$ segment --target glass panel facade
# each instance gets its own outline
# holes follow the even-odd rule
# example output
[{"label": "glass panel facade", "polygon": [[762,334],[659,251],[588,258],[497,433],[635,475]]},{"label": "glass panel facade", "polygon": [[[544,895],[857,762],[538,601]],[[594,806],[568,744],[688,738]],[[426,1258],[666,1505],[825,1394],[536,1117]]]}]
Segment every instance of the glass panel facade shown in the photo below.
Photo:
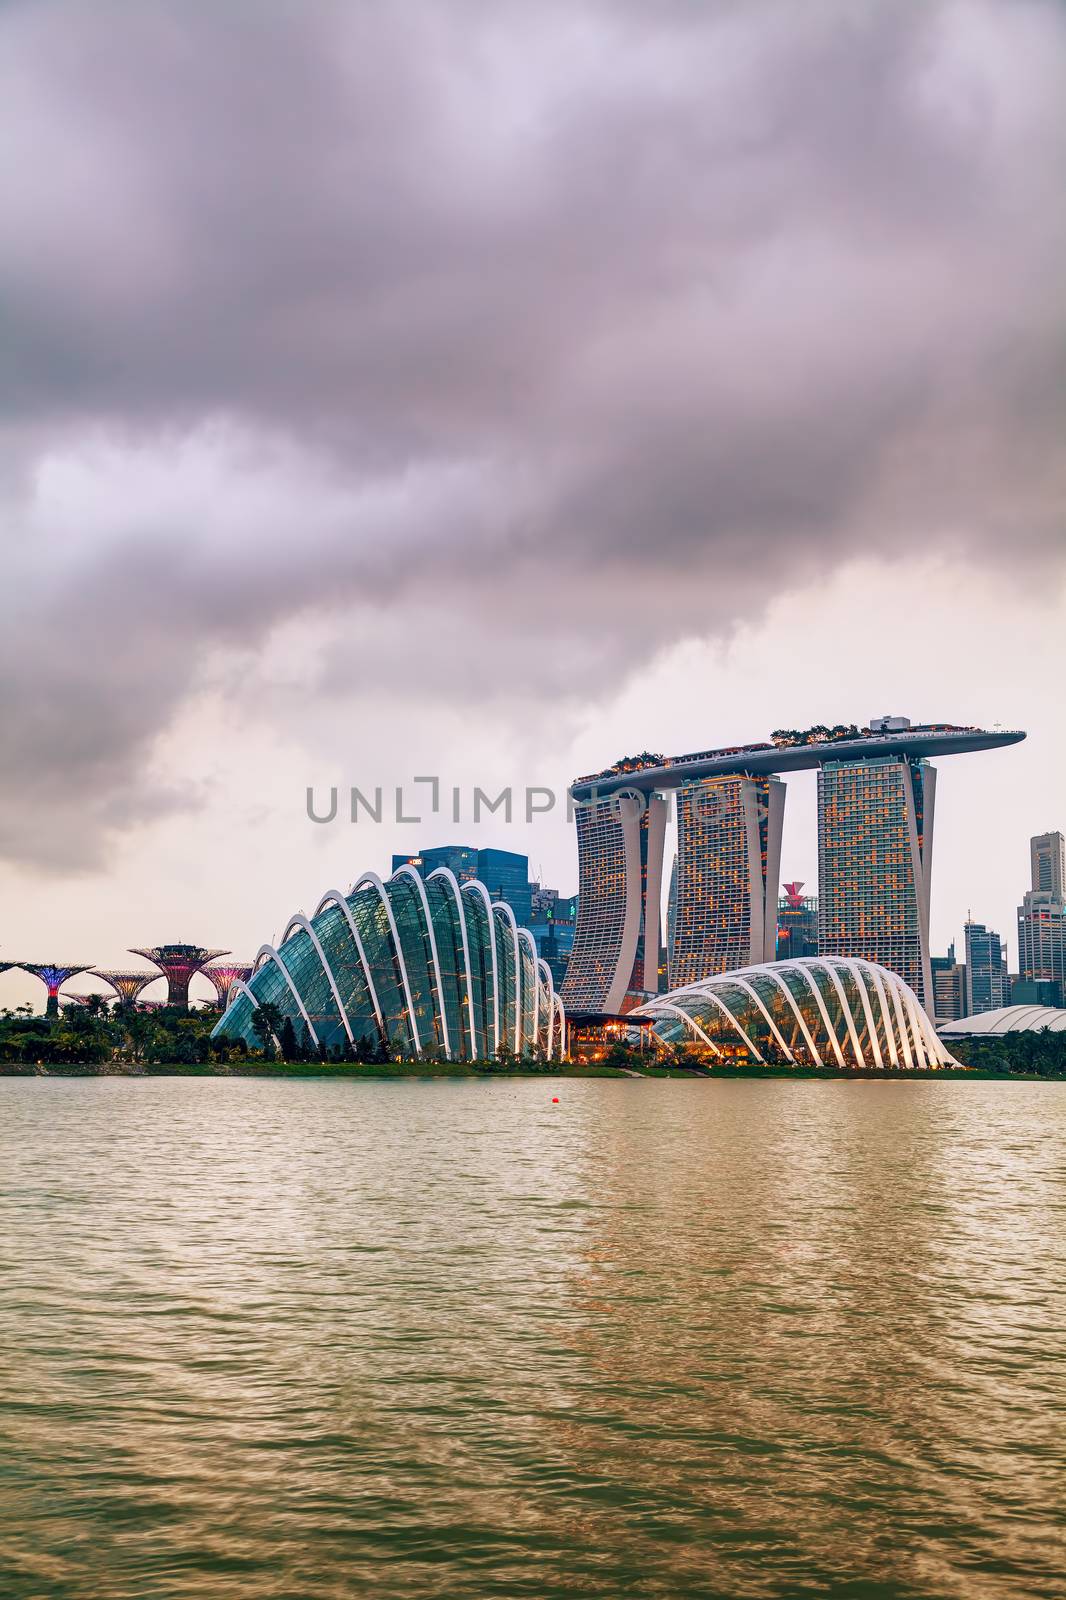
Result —
[{"label": "glass panel facade", "polygon": [[[299,1042],[306,1031],[330,1052],[346,1053],[361,1041],[378,1042],[381,1033],[373,1002],[376,994],[390,1051],[404,1059],[432,1053],[467,1060],[487,1060],[495,1055],[497,1033],[495,1011],[498,997],[500,1042],[513,1050],[517,1034],[524,1054],[547,1048],[553,996],[524,935],[517,940],[510,914],[502,904],[489,909],[480,882],[460,890],[446,878],[420,882],[404,872],[381,888],[371,880],[346,897],[343,906],[331,897],[312,920],[314,939],[304,926],[296,926],[277,952],[268,953],[247,984],[257,1003],[277,1006],[283,1023],[288,1019]],[[215,1034],[242,1038],[257,1048],[252,1000],[238,995],[215,1029]],[[552,1056],[561,1057],[565,1044],[564,1029],[556,1016],[552,1036]],[[365,967],[356,935],[365,951]]]},{"label": "glass panel facade", "polygon": [[[886,1070],[953,1065],[951,1056],[934,1035],[931,1024],[923,1031],[924,1014],[917,998],[894,972],[854,958],[847,967],[838,960],[815,958],[802,962],[766,963],[719,976],[647,1002],[633,1014],[654,1017],[656,1034],[665,1043],[684,1042],[698,1050],[707,1048],[694,1026],[687,1026],[679,1011],[692,1018],[723,1055],[736,1061],[775,1063],[788,1059],[774,1029],[798,1064]],[[899,1018],[905,1016],[910,1029],[910,1060],[906,1054]],[[919,1025],[910,1022],[912,1011]],[[783,988],[795,1003],[795,1011]]]},{"label": "glass panel facade", "polygon": [[[279,948],[279,956],[290,975],[307,1013],[311,1028],[319,1043],[327,1048],[336,1045],[343,1047],[343,1041],[346,1036],[337,1005],[330,988],[328,979],[312,940],[305,929],[295,931]],[[307,1024],[297,1008],[297,1014],[293,1018],[293,1025],[298,1038],[302,1039],[302,1031]]]}]

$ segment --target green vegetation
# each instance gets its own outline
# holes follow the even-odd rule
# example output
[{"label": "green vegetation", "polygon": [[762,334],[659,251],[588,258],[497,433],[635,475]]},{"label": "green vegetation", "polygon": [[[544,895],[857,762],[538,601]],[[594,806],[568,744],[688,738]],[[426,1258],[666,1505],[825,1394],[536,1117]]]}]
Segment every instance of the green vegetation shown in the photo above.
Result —
[{"label": "green vegetation", "polygon": [[805,746],[811,744],[833,742],[862,737],[862,732],[855,724],[827,726],[823,725],[813,725],[806,730],[786,729],[772,730],[771,739],[774,745],[781,747]]},{"label": "green vegetation", "polygon": [[1066,1076],[1066,1032],[1052,1032],[1046,1028],[1038,1031],[1021,1031],[994,1037],[979,1037],[952,1039],[948,1041],[949,1050],[963,1065],[986,1073],[1035,1075],[1042,1077]]},{"label": "green vegetation", "polygon": [[781,1056],[764,1063],[722,1062],[697,1047],[680,1043],[655,1054],[617,1040],[596,1060],[563,1064],[518,1057],[504,1046],[494,1059],[472,1063],[450,1063],[429,1050],[418,1061],[392,1060],[379,1041],[365,1038],[343,1052],[313,1047],[304,1027],[299,1038],[290,1021],[269,1003],[259,1007],[259,1048],[249,1048],[244,1041],[209,1038],[220,1014],[211,1008],[197,1011],[119,1007],[111,1010],[101,996],[53,1017],[33,1014],[28,1006],[0,1012],[0,1072],[63,1071],[282,1075],[296,1078],[318,1074],[389,1077],[546,1074],[573,1077],[618,1077],[623,1076],[745,1078],[762,1077],[823,1078],[915,1077],[1066,1078],[1066,1033],[1022,1032],[994,1038],[959,1039],[950,1045],[963,1070],[873,1072],[790,1066]]},{"label": "green vegetation", "polygon": [[253,1022],[259,1048],[250,1048],[243,1039],[210,1038],[220,1014],[213,1008],[187,1012],[178,1008],[108,1007],[103,997],[94,997],[84,1006],[71,1007],[52,1017],[34,1014],[28,1006],[0,1013],[0,1068],[40,1069],[74,1067],[103,1071],[222,1072],[263,1070],[296,1075],[341,1069],[392,1076],[426,1073],[529,1073],[559,1071],[559,1064],[521,1057],[502,1046],[494,1060],[467,1064],[448,1063],[431,1047],[416,1061],[394,1061],[379,1038],[367,1036],[342,1050],[314,1045],[305,1023],[298,1033],[276,1005],[266,1002],[257,1007]]},{"label": "green vegetation", "polygon": [[178,1008],[117,1007],[112,1011],[102,996],[93,996],[85,1006],[70,1007],[51,1017],[33,1013],[28,1005],[0,1013],[0,1063],[19,1063],[45,1066],[71,1064],[101,1067],[110,1063],[146,1066],[167,1062],[182,1066],[202,1065],[227,1058],[234,1048],[228,1045],[224,1053],[208,1040],[219,1014],[216,1010],[188,1012]]}]

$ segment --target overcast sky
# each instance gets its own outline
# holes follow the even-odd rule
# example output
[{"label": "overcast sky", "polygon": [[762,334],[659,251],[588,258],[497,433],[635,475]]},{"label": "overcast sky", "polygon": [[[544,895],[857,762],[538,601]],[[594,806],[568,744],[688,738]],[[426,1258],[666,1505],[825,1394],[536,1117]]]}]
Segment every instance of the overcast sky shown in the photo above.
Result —
[{"label": "overcast sky", "polygon": [[[1029,729],[1024,747],[940,762],[933,941],[941,949],[971,909],[1008,933],[1027,877],[1029,832],[1066,825],[1062,690],[1066,669],[1066,206],[1066,9],[1055,0],[635,0],[217,3],[0,0],[0,520],[4,602],[0,646],[0,957],[121,963],[126,946],[183,938],[251,955],[299,908],[402,850],[455,838],[525,850],[559,888],[577,886],[573,832],[557,812],[535,825],[314,826],[304,815],[306,785],[388,786],[438,772],[444,785],[564,784],[628,750],[704,748],[799,723],[892,713]],[[784,876],[816,878],[811,783],[790,779]],[[30,981],[6,974],[0,1001],[33,997]]]}]

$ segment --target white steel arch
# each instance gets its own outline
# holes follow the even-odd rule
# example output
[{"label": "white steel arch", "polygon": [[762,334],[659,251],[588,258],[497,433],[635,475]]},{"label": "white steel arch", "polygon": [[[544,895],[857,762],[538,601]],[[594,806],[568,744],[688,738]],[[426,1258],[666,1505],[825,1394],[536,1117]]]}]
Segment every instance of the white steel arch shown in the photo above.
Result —
[{"label": "white steel arch", "polygon": [[422,1048],[403,951],[390,901],[383,881],[375,872],[363,873],[352,887],[353,894],[366,885],[375,888],[386,914],[395,956],[399,968],[407,1010],[410,1031],[416,1055],[420,1056]]},{"label": "white steel arch", "polygon": [[[778,970],[768,963],[762,963],[744,970],[751,974],[758,973],[773,982],[785,997],[794,1015],[816,1065],[823,1066],[820,1053],[791,991]],[[826,1013],[826,1020],[828,1026],[828,1017]]]},{"label": "white steel arch", "polygon": [[667,1013],[680,1017],[700,1038],[704,1043],[712,1049],[717,1057],[722,1058],[722,1052],[692,1016],[681,1007],[666,1001],[657,1001],[653,1003],[652,1016]]},{"label": "white steel arch", "polygon": [[485,885],[479,880],[475,879],[462,885],[462,892],[477,895],[484,903],[488,925],[493,977],[493,1010],[494,1052],[499,1050],[500,1042],[499,976],[498,969],[496,931],[496,920],[493,914],[492,903]]},{"label": "white steel arch", "polygon": [[724,1015],[744,1041],[750,1051],[761,1064],[766,1064],[764,1059],[745,1030],[726,1004],[711,988],[697,988],[684,991],[696,993],[700,999],[710,1000]]},{"label": "white steel arch", "polygon": [[[229,995],[238,998],[243,995],[250,1001],[252,1008],[256,1010],[260,1009],[259,1003],[255,995],[246,982],[234,979],[230,986]],[[225,1019],[236,1002],[236,998],[229,998],[226,1011],[212,1032],[212,1037],[222,1032]],[[271,1028],[271,1036],[274,1040],[276,1047],[280,1050],[280,1042]]]},{"label": "white steel arch", "polygon": [[864,1065],[862,1052],[852,1012],[838,974],[825,958],[815,957],[795,957],[795,964],[821,969],[829,978],[834,988],[841,1006],[842,1012],[854,1053],[854,1062],[856,1067],[861,1069]]},{"label": "white steel arch", "polygon": [[827,1036],[831,1044],[839,1067],[846,1071],[846,1063],[842,1048],[821,992],[813,976],[807,968],[797,960],[789,960],[786,964],[789,970],[795,971],[802,979],[813,996],[825,1026]]},{"label": "white steel arch", "polygon": [[557,1020],[557,1057],[560,1061],[564,1059],[566,1050],[566,1022],[564,1005],[560,993],[555,993],[554,998],[555,1015]]},{"label": "white steel arch", "polygon": [[451,869],[443,866],[433,870],[428,876],[428,882],[439,878],[450,886],[454,896],[458,914],[465,973],[466,999],[469,1026],[470,1058],[475,1059],[477,1055],[477,1036],[473,1000],[470,955],[465,908],[459,883]]},{"label": "white steel arch", "polygon": [[402,876],[406,876],[414,882],[420,898],[425,918],[436,986],[438,1010],[446,1058],[453,1059],[447,1020],[443,982],[430,906],[424,882],[415,868],[405,863],[392,876],[391,882]]},{"label": "white steel arch", "polygon": [[893,1018],[880,966],[874,963],[867,963],[864,971],[868,970],[879,998],[883,1027],[893,1068],[899,1069],[899,1056],[893,1024]]},{"label": "white steel arch", "polygon": [[[739,973],[720,974],[721,983],[730,983],[740,988],[752,998],[765,1019],[773,1035],[789,1062],[795,1065],[795,1057],[778,1029],[764,1003],[752,985]],[[748,972],[753,969],[745,968],[743,972]]]},{"label": "white steel arch", "polygon": [[871,963],[881,975],[887,994],[891,996],[892,1010],[906,1068],[913,1069],[915,1062],[912,1054],[910,1032],[902,1001],[901,986],[896,975],[882,966]]},{"label": "white steel arch", "polygon": [[289,920],[282,938],[283,945],[294,928],[299,928],[307,933],[315,949],[337,1006],[340,1019],[349,1042],[355,1044],[348,1017],[333,973],[321,943],[309,919],[302,913],[296,913]]},{"label": "white steel arch", "polygon": [[861,969],[853,958],[834,956],[830,958],[837,966],[849,972],[852,976],[858,991],[877,1067],[883,1068],[884,1064],[883,1056],[865,982],[863,981]]},{"label": "white steel arch", "polygon": [[341,910],[353,939],[383,1042],[388,1043],[386,1024],[374,983],[369,963],[360,933],[352,915],[349,903],[341,891],[334,889],[326,892],[319,902],[315,912],[316,918],[330,904],[334,904]]},{"label": "white steel arch", "polygon": [[284,979],[308,1028],[310,1036],[317,1048],[320,1043],[317,1033],[291,976],[281,959],[277,950],[271,944],[263,944],[256,955],[253,972],[259,970],[264,958],[271,960],[276,964]]},{"label": "white steel arch", "polygon": [[928,1051],[928,1039],[920,1018],[917,1013],[914,1000],[909,993],[903,992],[903,1002],[910,1020],[912,1036],[919,1066],[928,1066],[929,1062]]},{"label": "white steel arch", "polygon": [[[541,977],[543,977],[547,1000],[546,1056],[550,1060],[554,1025],[555,995],[553,977],[548,962],[538,955],[535,968],[537,979],[536,991],[538,1008],[540,999]],[[537,1049],[540,1043],[538,1026],[537,1041]]]},{"label": "white steel arch", "polygon": [[[932,1023],[924,1009],[918,1004],[917,1009],[918,1023],[924,1042],[927,1066],[935,1067],[947,1064],[952,1058],[943,1050],[933,1028]],[[917,1004],[916,997],[912,1004]]]},{"label": "white steel arch", "polygon": [[533,1027],[532,1050],[535,1055],[539,1045],[540,983],[538,965],[539,956],[535,940],[528,928],[517,929],[519,941],[526,941],[531,961],[533,1000]]},{"label": "white steel arch", "polygon": [[493,912],[502,912],[504,921],[509,922],[512,935],[515,966],[515,1008],[514,1053],[520,1056],[522,1045],[522,970],[517,922],[512,908],[506,901],[493,902]]}]

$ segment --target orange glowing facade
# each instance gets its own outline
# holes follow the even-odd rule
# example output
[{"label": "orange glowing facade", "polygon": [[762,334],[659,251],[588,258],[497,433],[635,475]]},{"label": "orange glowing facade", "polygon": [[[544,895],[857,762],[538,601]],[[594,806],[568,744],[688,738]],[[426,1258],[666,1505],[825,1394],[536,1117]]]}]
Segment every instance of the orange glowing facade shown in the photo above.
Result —
[{"label": "orange glowing facade", "polygon": [[678,839],[676,905],[670,967],[670,986],[676,987],[743,966],[775,959],[777,919],[776,909],[786,785],[774,777],[739,775],[715,775],[682,785],[677,792]]},{"label": "orange glowing facade", "polygon": [[925,1007],[934,1004],[929,945],[930,878],[936,770],[922,759],[879,757],[856,762],[827,762],[818,769],[819,945],[820,955],[858,958],[877,963],[902,977]]}]

